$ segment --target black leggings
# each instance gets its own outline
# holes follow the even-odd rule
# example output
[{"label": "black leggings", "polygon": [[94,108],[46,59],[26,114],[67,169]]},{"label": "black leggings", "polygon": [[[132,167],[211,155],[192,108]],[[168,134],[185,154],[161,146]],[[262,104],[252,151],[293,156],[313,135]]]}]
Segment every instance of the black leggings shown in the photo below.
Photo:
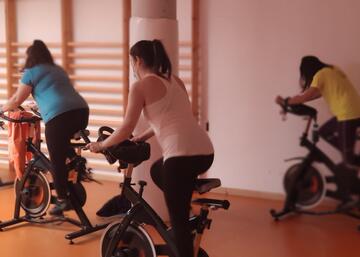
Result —
[{"label": "black leggings", "polygon": [[319,133],[321,137],[337,149],[342,153],[343,161],[348,164],[360,165],[360,158],[354,154],[354,149],[356,138],[356,132],[358,127],[360,127],[360,118],[356,119],[349,120],[343,121],[337,121],[336,117],[333,117],[322,125],[319,130]]},{"label": "black leggings", "polygon": [[85,108],[86,109],[79,109],[66,112],[55,117],[45,124],[45,134],[47,146],[53,170],[54,178],[54,184],[57,194],[60,199],[65,199],[67,195],[67,189],[68,171],[66,165],[66,158],[71,158],[76,155],[75,150],[70,145],[71,139],[75,133],[87,127],[89,115],[89,109]]},{"label": "black leggings", "polygon": [[176,245],[180,254],[180,257],[193,257],[193,245],[191,233],[191,229],[188,222],[190,209],[191,199],[195,184],[195,180],[199,174],[206,172],[210,167],[213,161],[214,155],[186,156],[176,157],[172,157],[166,160],[160,159],[153,164],[151,168],[151,176],[156,185],[164,192],[165,199],[168,209],[171,223],[174,233]]}]

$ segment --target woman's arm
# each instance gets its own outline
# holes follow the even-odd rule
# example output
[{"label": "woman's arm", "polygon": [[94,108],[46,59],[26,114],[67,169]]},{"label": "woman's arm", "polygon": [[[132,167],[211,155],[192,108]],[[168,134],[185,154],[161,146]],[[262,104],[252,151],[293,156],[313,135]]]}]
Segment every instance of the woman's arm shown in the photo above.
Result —
[{"label": "woman's arm", "polygon": [[[287,101],[287,104],[292,105],[300,104],[316,99],[321,97],[321,93],[320,93],[319,89],[318,89],[314,87],[309,87],[311,88],[306,89],[302,94],[296,95],[292,97],[289,97]],[[283,105],[285,104],[285,99],[280,96],[277,96],[276,101],[278,104]]]},{"label": "woman's arm", "polygon": [[141,88],[141,82],[136,82],[131,88],[129,95],[128,107],[122,125],[118,128],[105,140],[101,142],[96,142],[88,144],[87,147],[93,152],[98,152],[103,150],[111,146],[119,143],[129,138],[135,127],[137,123],[144,105],[145,101]]},{"label": "woman's arm", "polygon": [[130,139],[135,142],[144,141],[148,140],[150,138],[155,134],[152,128],[150,126],[149,128],[139,135],[138,136],[134,136],[134,138]]},{"label": "woman's arm", "polygon": [[22,84],[17,89],[17,90],[13,96],[1,107],[1,111],[4,112],[9,111],[15,109],[20,105],[28,98],[32,91],[32,87],[31,86]]}]

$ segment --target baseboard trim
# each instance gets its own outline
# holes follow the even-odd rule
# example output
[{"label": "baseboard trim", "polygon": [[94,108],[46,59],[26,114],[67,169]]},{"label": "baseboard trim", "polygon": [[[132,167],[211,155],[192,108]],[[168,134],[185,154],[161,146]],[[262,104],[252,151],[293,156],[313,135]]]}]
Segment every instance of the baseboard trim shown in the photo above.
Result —
[{"label": "baseboard trim", "polygon": [[[235,188],[219,187],[210,191],[213,193],[235,196],[246,197],[266,200],[270,200],[285,201],[285,193],[278,193],[262,191]],[[110,172],[102,171],[95,171],[93,174],[94,179],[105,181],[110,181],[118,183],[123,180],[123,174],[119,173]],[[330,198],[326,198],[322,201],[321,205],[327,206],[328,205],[332,205],[338,201]]]},{"label": "baseboard trim", "polygon": [[[284,201],[285,199],[285,194],[281,193],[268,192],[252,190],[241,189],[231,188],[221,187],[219,188],[214,189],[210,192],[216,193],[234,196],[248,197],[253,198],[267,200],[271,200]],[[338,202],[337,200],[327,197],[326,196],[319,204],[322,206],[332,206]]]},{"label": "baseboard trim", "polygon": [[[214,189],[210,192],[221,194],[236,196],[249,197],[261,199],[274,200],[284,200],[285,198],[284,194],[280,193],[267,192],[261,191],[243,189],[231,188],[224,187],[220,187],[215,189]],[[110,172],[102,171],[94,171],[93,175],[94,179],[106,181],[118,182],[123,180],[123,174],[119,173]]]},{"label": "baseboard trim", "polygon": [[274,200],[283,200],[285,199],[285,195],[281,193],[268,192],[252,190],[242,189],[222,187],[221,187],[219,188],[213,189],[211,192],[229,195],[238,196],[249,197],[261,199]]}]

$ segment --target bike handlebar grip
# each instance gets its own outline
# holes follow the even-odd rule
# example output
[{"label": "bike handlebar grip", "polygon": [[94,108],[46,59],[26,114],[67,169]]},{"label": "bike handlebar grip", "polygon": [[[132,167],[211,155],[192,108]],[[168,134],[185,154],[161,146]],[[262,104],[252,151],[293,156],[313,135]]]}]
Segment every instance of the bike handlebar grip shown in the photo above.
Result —
[{"label": "bike handlebar grip", "polygon": [[215,206],[222,208],[226,210],[230,207],[230,202],[227,200],[210,199],[209,199],[208,198],[209,202],[210,203]]},{"label": "bike handlebar grip", "polygon": [[212,199],[208,198],[199,198],[192,201],[192,202],[197,204],[211,206],[219,208],[222,208],[226,210],[230,207],[230,202],[227,200]]},{"label": "bike handlebar grip", "polygon": [[87,144],[92,142],[90,140],[89,138],[85,133],[83,129],[82,131],[81,129],[80,134],[83,139]]}]

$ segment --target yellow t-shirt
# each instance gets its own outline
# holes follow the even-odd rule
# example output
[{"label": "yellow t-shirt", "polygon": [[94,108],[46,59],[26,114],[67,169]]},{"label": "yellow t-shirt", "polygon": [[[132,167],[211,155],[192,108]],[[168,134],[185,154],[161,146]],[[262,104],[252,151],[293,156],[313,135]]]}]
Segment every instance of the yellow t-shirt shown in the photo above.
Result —
[{"label": "yellow t-shirt", "polygon": [[337,119],[337,120],[342,121],[360,118],[360,97],[358,93],[352,84],[343,72],[339,69],[335,67],[325,67],[317,72],[314,77],[312,82],[311,87],[318,88],[328,105],[330,110]]}]

